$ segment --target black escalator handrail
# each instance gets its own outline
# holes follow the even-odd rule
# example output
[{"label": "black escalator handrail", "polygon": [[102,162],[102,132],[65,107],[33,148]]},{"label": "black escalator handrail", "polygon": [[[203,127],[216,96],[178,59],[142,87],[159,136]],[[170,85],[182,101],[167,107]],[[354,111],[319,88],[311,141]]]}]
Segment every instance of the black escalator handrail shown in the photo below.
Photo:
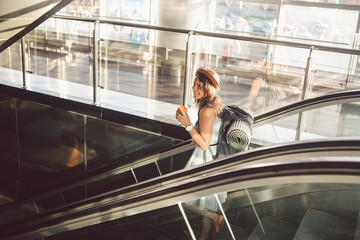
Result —
[{"label": "black escalator handrail", "polygon": [[[280,184],[280,180],[299,182],[298,177],[302,177],[302,181],[312,182],[322,180],[321,177],[326,177],[332,181],[339,182],[338,176],[345,183],[360,183],[360,138],[331,138],[322,140],[301,141],[255,149],[216,160],[195,167],[182,170],[140,183],[78,202],[66,207],[55,210],[46,214],[42,214],[26,221],[21,221],[22,225],[14,223],[4,226],[0,230],[0,239],[28,239],[35,237],[42,237],[65,231],[67,224],[71,223],[71,230],[95,224],[106,219],[111,220],[171,205],[194,198],[229,190],[251,186],[262,186],[276,184]],[[323,158],[334,156],[347,157],[356,155],[357,159],[336,160]]]},{"label": "black escalator handrail", "polygon": [[339,92],[317,97],[303,100],[280,108],[270,111],[266,113],[255,116],[254,127],[260,126],[294,114],[318,108],[332,105],[337,104],[355,102],[360,102],[360,90],[350,90],[348,91]]}]

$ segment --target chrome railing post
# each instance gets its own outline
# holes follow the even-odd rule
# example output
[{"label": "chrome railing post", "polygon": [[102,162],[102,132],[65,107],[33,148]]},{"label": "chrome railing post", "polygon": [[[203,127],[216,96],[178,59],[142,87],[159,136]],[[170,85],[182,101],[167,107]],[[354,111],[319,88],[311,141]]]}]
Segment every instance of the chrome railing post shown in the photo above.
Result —
[{"label": "chrome railing post", "polygon": [[[83,145],[84,163],[84,167],[85,173],[86,176],[88,172],[88,166],[87,145],[87,115],[84,115],[83,118],[83,125],[84,123],[83,129],[84,133],[83,138],[84,138]],[[85,184],[84,187],[85,196],[83,197],[87,198],[88,194],[88,184]]]},{"label": "chrome railing post", "polygon": [[191,236],[191,239],[196,240],[196,237],[193,231],[188,219],[186,215],[183,207],[181,202],[178,202],[178,206],[180,210],[180,212],[181,212],[187,227]]},{"label": "chrome railing post", "polygon": [[[359,56],[351,54],[350,57],[349,64],[347,72],[347,75],[344,88],[345,87],[350,83],[351,83],[353,78],[354,72],[355,74],[357,60]],[[352,45],[352,49],[357,49],[357,47],[359,39],[359,35],[357,32],[354,37],[353,43]]]},{"label": "chrome railing post", "polygon": [[22,171],[21,167],[20,148],[20,137],[19,116],[18,99],[14,98],[14,113],[15,121],[16,139],[16,155],[17,159],[18,175],[18,179],[16,182],[17,197],[20,198],[22,194]]},{"label": "chrome railing post", "polygon": [[22,37],[21,40],[21,45],[20,43],[21,49],[21,58],[22,72],[23,84],[23,88],[27,89],[26,88],[26,70],[25,53],[25,46],[24,37]]},{"label": "chrome railing post", "polygon": [[98,87],[98,45],[99,41],[98,39],[99,31],[98,33],[99,20],[98,20],[94,22],[93,37],[93,104],[95,104],[95,106],[98,102],[98,95],[97,91]]},{"label": "chrome railing post", "polygon": [[[267,48],[266,63],[266,67],[265,71],[266,73],[266,77],[269,73],[270,68],[271,64],[269,64],[273,61],[275,52],[274,49],[274,45],[272,44],[267,44]],[[277,36],[278,25],[276,25],[272,27],[270,34],[270,39],[274,39],[275,37],[276,34]]]},{"label": "chrome railing post", "polygon": [[[309,56],[307,60],[307,65],[306,65],[304,81],[301,98],[301,100],[303,100],[307,98],[309,93],[309,89],[311,85],[312,75],[312,55],[314,48],[315,47],[311,47],[310,49]],[[301,136],[301,134],[303,131],[306,118],[306,112],[300,112],[298,116],[298,120],[297,124],[296,135],[295,140],[300,140]]]},{"label": "chrome railing post", "polygon": [[183,105],[186,106],[188,105],[189,92],[188,90],[190,78],[190,74],[191,58],[191,44],[190,39],[193,33],[193,31],[190,31],[188,34],[188,38],[186,43],[185,62],[184,80],[183,99]]},{"label": "chrome railing post", "polygon": [[237,240],[236,239],[233,232],[230,224],[224,210],[220,201],[217,194],[214,194],[216,200],[219,208],[224,218],[224,220],[228,228],[229,233],[230,231],[230,235],[231,235],[233,240]]},{"label": "chrome railing post", "polygon": [[257,220],[262,232],[266,239],[266,232],[264,228],[258,213],[257,212],[257,211],[254,204],[248,191],[246,187],[245,190],[245,191],[250,203],[255,215]]}]

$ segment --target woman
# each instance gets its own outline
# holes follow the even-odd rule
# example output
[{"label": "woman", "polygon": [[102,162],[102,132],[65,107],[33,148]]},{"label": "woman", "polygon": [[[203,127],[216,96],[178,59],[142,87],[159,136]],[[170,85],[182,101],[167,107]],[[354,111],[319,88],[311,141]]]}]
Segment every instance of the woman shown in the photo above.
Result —
[{"label": "woman", "polygon": [[[213,160],[213,156],[216,155],[216,146],[221,123],[221,118],[224,109],[224,105],[217,93],[220,88],[219,83],[220,79],[217,73],[213,70],[209,69],[199,68],[196,71],[193,87],[192,86],[195,102],[199,108],[198,115],[198,121],[194,127],[191,122],[189,116],[181,110],[176,112],[176,119],[186,128],[196,145],[195,149],[186,166],[189,167]],[[191,210],[203,216],[203,224],[200,239],[209,239],[212,230],[214,229],[216,235],[219,231],[224,218],[222,215],[217,214],[219,207],[215,195],[210,195],[194,201],[183,204]],[[226,197],[226,193],[221,193],[217,195],[221,203],[225,202]]]}]

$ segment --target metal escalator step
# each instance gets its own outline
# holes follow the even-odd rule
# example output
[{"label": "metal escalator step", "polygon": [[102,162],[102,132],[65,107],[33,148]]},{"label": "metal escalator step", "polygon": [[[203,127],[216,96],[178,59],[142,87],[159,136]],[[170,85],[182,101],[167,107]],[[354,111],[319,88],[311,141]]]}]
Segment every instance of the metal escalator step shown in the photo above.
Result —
[{"label": "metal escalator step", "polygon": [[262,225],[264,229],[266,235],[265,236],[263,232],[260,225],[258,224],[253,231],[249,237],[248,240],[280,240],[293,239],[297,229],[297,226],[293,224],[286,222],[282,220],[267,216],[263,216],[261,220]]},{"label": "metal escalator step", "polygon": [[353,232],[354,227],[354,223],[349,220],[324,212],[312,209],[308,209],[303,217],[295,236],[294,240],[304,240],[302,239],[311,240],[346,240],[351,239]]}]

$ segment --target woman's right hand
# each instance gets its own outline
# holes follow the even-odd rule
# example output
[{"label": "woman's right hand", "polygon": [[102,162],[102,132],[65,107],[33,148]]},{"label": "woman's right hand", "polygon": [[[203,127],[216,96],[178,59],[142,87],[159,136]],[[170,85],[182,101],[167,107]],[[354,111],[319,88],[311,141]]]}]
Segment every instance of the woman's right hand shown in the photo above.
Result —
[{"label": "woman's right hand", "polygon": [[176,117],[177,121],[179,121],[182,125],[186,127],[187,126],[191,125],[192,124],[190,120],[189,115],[181,109],[178,109],[176,112]]}]

